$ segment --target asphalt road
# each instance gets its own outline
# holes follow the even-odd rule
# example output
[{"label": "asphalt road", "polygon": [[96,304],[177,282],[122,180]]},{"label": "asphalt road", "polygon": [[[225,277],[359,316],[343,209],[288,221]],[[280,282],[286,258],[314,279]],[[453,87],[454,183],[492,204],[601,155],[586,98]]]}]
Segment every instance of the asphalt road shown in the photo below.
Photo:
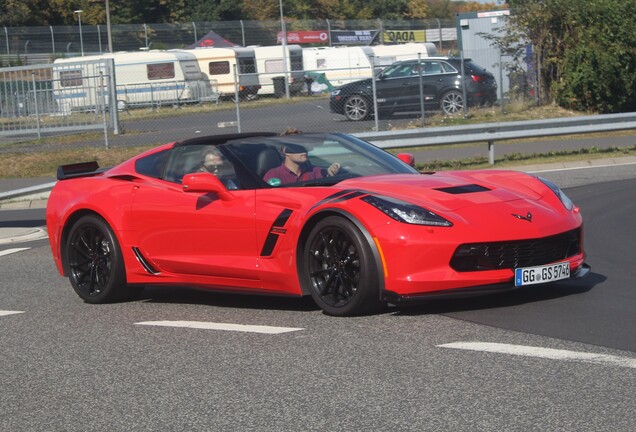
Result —
[{"label": "asphalt road", "polygon": [[[306,102],[255,107],[248,102],[241,105],[240,116],[241,132],[279,132],[291,127],[307,132],[335,132],[352,133],[373,131],[375,124],[374,120],[355,122],[349,121],[343,116],[329,112],[328,99],[317,98]],[[238,132],[238,126],[222,126],[238,121],[236,110],[228,104],[228,110],[195,113],[184,116],[138,120],[133,120],[125,112],[120,114],[123,134],[109,136],[109,146],[114,147],[144,145],[156,145],[198,136],[226,134]],[[531,142],[514,142],[507,144],[495,143],[496,156],[514,153],[525,154],[595,147],[599,148],[632,146],[636,144],[636,136],[632,134],[621,136],[605,136],[597,137],[579,136],[566,139],[556,138],[536,139]],[[440,148],[433,146],[420,151],[421,155],[420,159],[460,159],[479,156],[488,157],[487,144],[481,145],[464,145],[453,148]],[[379,130],[408,127],[418,116],[408,115],[397,115],[379,121]],[[81,146],[91,145],[99,148],[104,146],[104,139],[99,134],[94,141],[81,141]],[[25,144],[22,148],[26,151],[33,150],[42,151],[43,145]],[[59,144],[53,143],[50,148],[58,148]]]},{"label": "asphalt road", "polygon": [[[325,316],[309,300],[223,295],[185,290],[149,289],[133,302],[95,306],[82,303],[64,278],[57,276],[46,240],[1,246],[0,251],[27,248],[0,256],[0,353],[0,430],[19,431],[314,431],[392,430],[439,431],[557,430],[562,431],[632,431],[636,418],[633,401],[636,384],[636,293],[632,285],[636,276],[631,251],[636,240],[633,216],[635,210],[636,164],[541,173],[558,182],[583,210],[586,234],[585,243],[593,273],[584,280],[477,299],[430,303],[367,317],[341,319]],[[256,333],[246,327],[235,331],[139,324],[166,320],[205,323],[284,327],[288,333]],[[0,225],[8,226],[18,219],[40,223],[43,213],[2,210]]]}]

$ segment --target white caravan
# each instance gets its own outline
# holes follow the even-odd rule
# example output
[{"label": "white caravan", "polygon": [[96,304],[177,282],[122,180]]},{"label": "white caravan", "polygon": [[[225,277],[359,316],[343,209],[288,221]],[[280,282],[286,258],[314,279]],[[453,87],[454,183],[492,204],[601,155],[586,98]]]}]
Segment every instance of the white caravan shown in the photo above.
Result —
[{"label": "white caravan", "polygon": [[287,80],[290,94],[299,94],[303,89],[304,85],[303,60],[302,48],[298,45],[286,45],[287,49],[286,55],[287,59],[287,64],[285,64],[282,44],[276,46],[254,46],[256,65],[259,77],[259,83],[261,87],[258,94],[275,95],[281,98],[285,93],[285,72],[287,72]]},{"label": "white caravan", "polygon": [[101,95],[107,93],[107,85],[104,81],[105,72],[103,65],[104,60],[112,59],[114,63],[117,101],[118,108],[123,109],[129,106],[150,106],[199,102],[216,100],[218,96],[216,90],[211,87],[210,81],[202,74],[195,56],[189,53],[151,50],[153,51],[124,52],[60,59],[55,60],[53,67],[53,94],[61,111],[89,109],[103,103],[98,100]]},{"label": "white caravan", "polygon": [[217,88],[221,97],[233,97],[237,89],[235,86],[235,75],[238,79],[238,85],[239,97],[249,99],[255,97],[260,88],[256,65],[255,50],[251,47],[230,47],[226,48],[206,47],[183,50],[176,50],[191,53],[196,57],[201,70]]},{"label": "white caravan", "polygon": [[371,65],[370,58],[373,54],[373,50],[369,47],[365,46],[357,46],[353,47],[323,47],[303,48],[303,67],[305,71],[324,74],[329,83],[335,86],[339,86],[349,82],[366,78],[371,77]]},{"label": "white caravan", "polygon": [[435,44],[426,42],[428,43],[411,43],[388,45],[374,45],[369,47],[373,50],[375,68],[379,67],[383,68],[398,61],[405,60],[417,59],[419,54],[420,58],[429,57],[437,56],[437,50]]}]

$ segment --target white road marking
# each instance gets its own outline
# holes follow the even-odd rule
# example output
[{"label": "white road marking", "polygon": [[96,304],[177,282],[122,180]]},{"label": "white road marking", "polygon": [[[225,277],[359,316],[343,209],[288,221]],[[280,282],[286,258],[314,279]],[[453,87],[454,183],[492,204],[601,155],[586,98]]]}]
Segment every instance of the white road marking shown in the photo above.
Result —
[{"label": "white road marking", "polygon": [[627,163],[614,164],[596,165],[583,166],[564,168],[559,168],[543,170],[529,171],[527,173],[533,173],[554,172],[578,170],[597,168],[604,168],[621,166],[632,165],[636,164],[636,162],[629,162]]},{"label": "white road marking", "polygon": [[24,311],[14,311],[0,310],[0,316],[4,316],[16,314],[24,313]]},{"label": "white road marking", "polygon": [[0,252],[0,256],[3,256],[22,251],[30,249],[31,248],[11,248],[13,249],[8,249],[1,251]]},{"label": "white road marking", "polygon": [[636,358],[623,357],[619,356],[564,350],[527,346],[496,343],[474,342],[456,342],[440,345],[437,347],[497,353],[556,360],[573,361],[605,365],[617,366],[631,368],[636,368]]},{"label": "white road marking", "polygon": [[278,327],[267,326],[249,325],[221,323],[190,321],[149,321],[145,322],[139,322],[134,324],[141,325],[175,327],[180,327],[200,329],[215,330],[232,331],[247,332],[269,334],[277,334],[302,330],[305,330],[302,328]]}]

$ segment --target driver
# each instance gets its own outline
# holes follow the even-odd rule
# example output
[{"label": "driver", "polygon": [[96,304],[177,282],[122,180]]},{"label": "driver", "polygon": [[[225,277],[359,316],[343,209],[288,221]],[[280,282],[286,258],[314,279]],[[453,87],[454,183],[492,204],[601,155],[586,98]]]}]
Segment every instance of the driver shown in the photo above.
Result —
[{"label": "driver", "polygon": [[307,149],[300,145],[296,144],[287,144],[283,147],[282,152],[284,159],[280,166],[273,168],[266,172],[263,178],[270,185],[288,184],[303,181],[322,178],[328,176],[334,176],[340,171],[340,163],[332,163],[327,169],[312,166],[308,159]]}]

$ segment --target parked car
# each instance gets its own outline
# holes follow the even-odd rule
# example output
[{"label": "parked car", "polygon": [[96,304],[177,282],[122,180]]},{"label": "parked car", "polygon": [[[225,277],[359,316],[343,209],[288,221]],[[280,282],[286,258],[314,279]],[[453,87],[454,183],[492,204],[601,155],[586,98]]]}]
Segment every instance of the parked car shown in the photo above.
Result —
[{"label": "parked car", "polygon": [[[377,106],[380,116],[400,112],[413,112],[421,110],[421,97],[424,97],[424,109],[441,109],[445,114],[452,115],[462,112],[465,104],[462,87],[461,59],[450,57],[436,57],[401,61],[394,63],[383,70],[376,75]],[[364,120],[372,116],[374,110],[372,82],[370,78],[349,83],[331,91],[330,108],[332,112],[344,115],[352,121]],[[464,59],[464,81],[468,106],[485,104],[492,105],[497,99],[497,84],[492,74],[469,59]],[[420,93],[420,81],[423,87]]]},{"label": "parked car", "polygon": [[340,316],[374,312],[388,303],[520,289],[530,285],[582,277],[590,271],[584,261],[582,216],[579,210],[558,187],[546,179],[510,170],[417,172],[407,154],[395,156],[351,135],[328,133],[279,136],[272,133],[247,133],[231,135],[200,137],[159,146],[108,170],[99,170],[96,162],[61,166],[47,205],[46,218],[53,257],[59,273],[68,277],[76,293],[87,303],[109,303],[132,295],[139,286],[167,285],[241,293],[311,297],[327,314]]}]

